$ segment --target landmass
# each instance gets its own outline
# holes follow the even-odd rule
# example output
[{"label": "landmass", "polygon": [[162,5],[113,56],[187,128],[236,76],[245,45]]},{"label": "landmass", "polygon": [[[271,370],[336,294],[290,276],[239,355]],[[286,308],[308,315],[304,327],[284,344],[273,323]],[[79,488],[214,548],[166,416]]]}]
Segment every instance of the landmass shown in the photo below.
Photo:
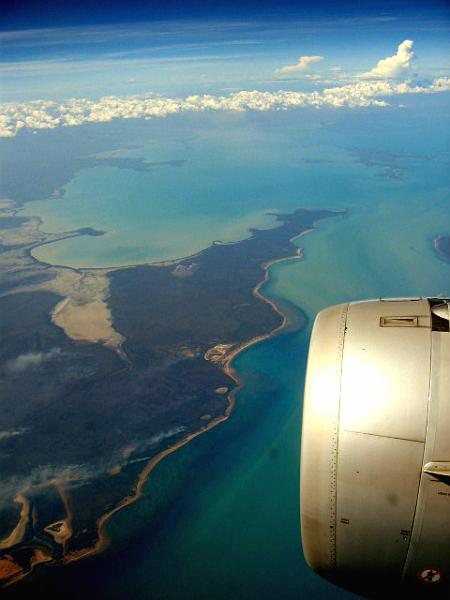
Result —
[{"label": "landmass", "polygon": [[73,269],[43,264],[32,257],[31,251],[35,246],[75,235],[101,235],[89,228],[55,236],[39,230],[39,219],[16,217],[14,205],[3,202],[0,220],[0,304],[2,341],[0,352],[2,419],[0,466],[2,471],[0,514],[0,581],[7,586],[30,572],[35,565],[67,563],[101,551],[107,544],[104,526],[110,516],[139,497],[149,473],[162,458],[229,417],[239,383],[232,366],[233,358],[244,348],[282,329],[286,323],[285,313],[296,310],[286,303],[282,309],[259,293],[271,262],[301,255],[292,240],[313,227],[316,221],[342,213],[298,210],[290,214],[276,214],[277,226],[267,230],[251,230],[249,238],[231,245],[217,242],[195,256],[165,263],[113,269]]},{"label": "landmass", "polygon": [[[129,151],[149,144],[149,132],[140,122],[118,122],[101,123],[82,126],[77,130],[73,128],[61,128],[51,131],[42,130],[36,135],[26,133],[13,139],[0,138],[1,167],[0,188],[0,197],[13,199],[17,205],[47,198],[52,195],[57,199],[65,194],[65,185],[81,170],[96,167],[108,167],[148,172],[158,169],[182,169],[186,160],[147,160],[137,157],[130,157],[126,155]],[[153,126],[153,135],[158,135],[157,130],[163,131],[162,124],[155,122]],[[164,130],[164,140],[168,134]]]},{"label": "landmass", "polygon": [[447,262],[450,262],[450,235],[439,235],[434,239],[433,244],[435,251],[439,258]]},{"label": "landmass", "polygon": [[98,153],[92,156],[87,157],[86,163],[86,167],[112,167],[124,169],[131,169],[138,172],[149,172],[161,167],[178,167],[182,166],[186,163],[186,159],[159,161],[150,161],[140,158],[133,158],[116,156],[113,152],[107,152],[103,153]]}]

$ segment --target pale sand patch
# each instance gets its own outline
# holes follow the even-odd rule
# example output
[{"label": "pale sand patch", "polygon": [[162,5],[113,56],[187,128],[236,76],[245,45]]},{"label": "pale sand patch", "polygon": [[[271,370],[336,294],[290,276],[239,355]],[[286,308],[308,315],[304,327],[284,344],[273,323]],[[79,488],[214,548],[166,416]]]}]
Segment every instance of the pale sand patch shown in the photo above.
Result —
[{"label": "pale sand patch", "polygon": [[64,300],[57,304],[51,315],[53,323],[63,329],[67,336],[74,340],[95,343],[101,343],[122,355],[121,346],[125,338],[113,328],[111,312],[106,302],[109,295],[109,280],[105,272],[78,272],[66,269],[62,269],[57,271],[57,277],[50,284],[56,292],[64,296]]},{"label": "pale sand patch", "polygon": [[[55,308],[52,314],[54,324],[62,328],[68,337],[93,343],[101,343],[114,350],[126,361],[127,357],[121,347],[124,340],[123,336],[114,330],[111,312],[107,303],[109,296],[109,285],[108,270],[77,270],[69,268],[49,265],[45,273],[51,278],[39,283],[28,283],[28,274],[32,274],[35,269],[35,263],[28,253],[29,249],[44,243],[75,236],[78,232],[69,232],[65,234],[47,234],[39,230],[41,222],[38,217],[31,217],[17,227],[1,230],[0,242],[12,250],[2,253],[0,260],[0,268],[16,285],[10,287],[2,296],[26,292],[49,291],[59,295],[64,299]],[[6,198],[0,198],[0,211],[4,216],[10,211],[15,214],[14,205]],[[15,246],[29,246],[28,250],[16,251]]]},{"label": "pale sand patch", "polygon": [[112,318],[110,309],[103,300],[97,299],[83,304],[79,304],[72,297],[67,297],[56,305],[52,313],[52,322],[56,325],[63,329],[67,336],[76,341],[85,341],[93,343],[101,343],[110,348],[115,350],[119,350],[124,340],[123,336],[113,329],[112,322]]},{"label": "pale sand patch", "polygon": [[107,302],[109,295],[109,280],[106,272],[96,271],[86,271],[80,272],[69,268],[51,267],[47,270],[54,275],[53,279],[37,284],[25,285],[15,288],[12,293],[42,291],[48,291],[61,295],[64,299],[56,305],[51,314],[52,322],[63,330],[68,337],[74,340],[92,343],[100,343],[117,352],[122,358],[127,359],[121,348],[125,338],[114,329],[111,312]]},{"label": "pale sand patch", "polygon": [[[65,542],[71,534],[70,528],[64,519],[51,524],[45,527],[43,530],[53,537],[54,541],[59,544],[64,545]],[[50,557],[48,560],[52,559]]]},{"label": "pale sand patch", "polygon": [[227,393],[229,388],[224,386],[225,387],[219,387],[215,389],[215,392],[218,394],[222,395]]},{"label": "pale sand patch", "polygon": [[22,507],[18,523],[9,536],[0,541],[0,549],[6,549],[20,542],[24,536],[29,520],[30,504],[28,500],[22,495],[18,495],[15,499],[16,503],[22,504]]}]

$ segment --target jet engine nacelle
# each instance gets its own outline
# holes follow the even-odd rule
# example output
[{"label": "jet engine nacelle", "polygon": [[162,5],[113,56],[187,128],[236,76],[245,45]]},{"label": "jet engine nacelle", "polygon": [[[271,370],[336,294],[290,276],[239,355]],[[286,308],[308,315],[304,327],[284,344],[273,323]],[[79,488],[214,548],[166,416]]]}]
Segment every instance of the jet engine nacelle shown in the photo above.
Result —
[{"label": "jet engine nacelle", "polygon": [[311,337],[304,398],[301,463],[301,522],[303,549],[307,562],[317,573],[346,588],[366,596],[385,595],[399,586],[411,586],[411,591],[439,590],[449,594],[450,566],[450,355],[449,300],[440,298],[377,300],[344,304],[325,309],[317,316]]}]

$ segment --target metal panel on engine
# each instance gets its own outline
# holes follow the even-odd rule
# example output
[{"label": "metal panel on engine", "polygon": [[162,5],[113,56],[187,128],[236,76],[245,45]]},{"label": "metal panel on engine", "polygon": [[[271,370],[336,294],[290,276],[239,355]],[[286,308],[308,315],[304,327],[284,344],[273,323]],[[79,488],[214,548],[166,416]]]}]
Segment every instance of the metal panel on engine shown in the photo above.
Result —
[{"label": "metal panel on engine", "polygon": [[305,391],[302,442],[301,480],[301,506],[302,534],[306,560],[317,572],[338,584],[362,594],[375,596],[385,592],[386,586],[407,586],[411,589],[429,584],[450,582],[450,340],[449,324],[450,302],[442,298],[412,299],[357,302],[329,308],[318,315],[312,332]]},{"label": "metal panel on engine", "polygon": [[[404,572],[405,578],[428,578],[429,583],[442,583],[450,577],[450,451],[450,332],[432,332],[431,380],[426,444],[423,462],[425,469],[422,473],[412,537]],[[432,475],[434,469],[438,474]]]},{"label": "metal panel on engine", "polygon": [[337,568],[344,572],[370,573],[381,572],[388,576],[402,572],[408,548],[413,522],[420,476],[424,443],[344,431],[339,436],[338,478],[337,483],[337,542],[336,546]]},{"label": "metal panel on engine", "polygon": [[349,304],[343,356],[340,419],[340,429],[425,442],[430,365],[431,332],[430,327],[430,310],[427,300],[404,301],[374,301]]}]

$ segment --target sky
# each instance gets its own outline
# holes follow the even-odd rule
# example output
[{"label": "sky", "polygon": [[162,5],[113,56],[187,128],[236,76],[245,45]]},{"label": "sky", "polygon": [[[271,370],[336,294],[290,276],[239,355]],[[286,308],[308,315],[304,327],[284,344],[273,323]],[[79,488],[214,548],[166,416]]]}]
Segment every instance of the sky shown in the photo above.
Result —
[{"label": "sky", "polygon": [[3,28],[9,30],[61,26],[165,20],[222,18],[221,19],[249,18],[256,20],[277,17],[285,18],[302,17],[326,18],[344,16],[376,16],[381,14],[396,16],[404,13],[418,18],[426,15],[441,16],[449,13],[448,2],[444,0],[376,0],[355,2],[351,0],[317,0],[313,3],[300,0],[249,0],[216,0],[207,4],[202,0],[130,0],[126,2],[122,0],[106,0],[94,3],[90,0],[80,0],[70,3],[64,0],[2,0],[2,18]]},{"label": "sky", "polygon": [[[187,110],[246,110],[258,104],[260,109],[284,109],[290,106],[386,106],[386,96],[397,96],[402,82],[406,85],[401,94],[437,93],[446,90],[450,73],[450,7],[443,1],[347,2],[250,2],[216,2],[207,4],[189,1],[148,2],[133,0],[126,2],[40,2],[7,0],[3,8],[0,36],[0,84],[1,94],[0,127],[4,135],[12,135],[25,126],[32,128],[74,124],[88,120],[108,120],[112,109],[110,100],[106,111],[102,97],[118,98],[122,107],[114,111],[113,118],[136,116],[152,117]],[[123,98],[146,96],[147,107],[135,103],[123,109]],[[163,108],[155,112],[155,98],[168,98]],[[213,101],[185,102],[187,98],[213,96]],[[250,92],[276,95],[272,98],[241,96]],[[16,105],[40,101],[39,105],[15,111]],[[42,101],[62,102],[62,111],[46,105]],[[93,117],[90,103],[103,102]],[[30,113],[44,110],[44,119]],[[76,105],[67,105],[69,98],[77,99]],[[153,105],[148,108],[148,95],[153,96]],[[278,96],[282,94],[305,94],[309,96]],[[331,94],[325,91],[340,88]],[[230,101],[239,94],[237,102]]]}]

